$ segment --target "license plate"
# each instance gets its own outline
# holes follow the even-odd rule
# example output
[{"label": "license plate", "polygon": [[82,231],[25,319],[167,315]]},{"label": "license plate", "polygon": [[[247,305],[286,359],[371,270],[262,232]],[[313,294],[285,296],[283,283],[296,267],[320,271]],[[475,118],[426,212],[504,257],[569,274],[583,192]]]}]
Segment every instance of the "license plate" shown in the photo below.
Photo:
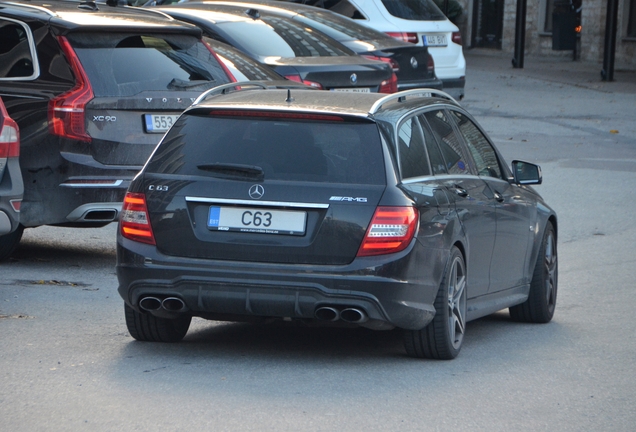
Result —
[{"label": "license plate", "polygon": [[335,88],[330,90],[337,92],[344,92],[363,93],[369,93],[371,92],[370,88]]},{"label": "license plate", "polygon": [[431,47],[436,46],[447,46],[448,44],[446,35],[442,34],[443,35],[426,35],[427,45]]},{"label": "license plate", "polygon": [[144,115],[146,130],[146,132],[151,133],[164,133],[175,123],[179,116],[179,115],[152,114],[146,114]]},{"label": "license plate", "polygon": [[276,210],[260,208],[228,207],[210,206],[207,225],[210,230],[256,233],[287,235],[304,235],[306,223],[306,212],[301,211]]}]

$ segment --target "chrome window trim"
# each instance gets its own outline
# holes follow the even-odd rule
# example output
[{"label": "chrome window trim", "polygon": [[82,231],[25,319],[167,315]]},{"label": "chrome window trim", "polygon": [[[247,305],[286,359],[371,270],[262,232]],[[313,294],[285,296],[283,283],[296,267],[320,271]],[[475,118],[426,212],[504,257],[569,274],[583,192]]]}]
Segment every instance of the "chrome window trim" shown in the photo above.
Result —
[{"label": "chrome window trim", "polygon": [[30,51],[32,63],[33,70],[33,74],[29,76],[23,77],[0,77],[0,81],[29,81],[38,78],[40,74],[39,63],[36,51],[36,47],[33,35],[31,30],[29,26],[25,23],[11,18],[5,17],[0,17],[0,20],[3,20],[15,23],[23,27],[26,33]]},{"label": "chrome window trim", "polygon": [[323,209],[329,208],[329,204],[315,203],[284,202],[278,201],[261,201],[249,200],[233,199],[211,198],[186,196],[185,199],[188,202],[197,202],[215,204],[223,204],[259,206],[278,207],[306,208]]}]

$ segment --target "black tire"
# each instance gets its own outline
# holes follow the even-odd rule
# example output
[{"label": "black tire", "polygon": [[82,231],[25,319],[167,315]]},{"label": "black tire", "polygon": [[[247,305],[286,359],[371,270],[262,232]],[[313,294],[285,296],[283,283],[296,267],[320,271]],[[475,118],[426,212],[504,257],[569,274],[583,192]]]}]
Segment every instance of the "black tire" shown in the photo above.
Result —
[{"label": "black tire", "polygon": [[509,308],[510,315],[513,320],[518,322],[539,323],[549,323],[553,317],[555,310],[557,297],[558,279],[558,261],[556,235],[552,224],[548,223],[546,227],[543,239],[539,251],[532,278],[528,299],[523,303],[513,307]]},{"label": "black tire", "polygon": [[125,316],[126,322],[129,332],[133,338],[139,341],[162,342],[178,342],[182,340],[188,331],[192,317],[189,315],[182,315],[175,319],[161,318],[156,317],[148,313],[142,313],[138,312],[125,303]]},{"label": "black tire", "polygon": [[457,247],[453,247],[443,280],[439,289],[434,305],[436,313],[431,323],[422,330],[405,330],[404,335],[404,344],[408,355],[413,357],[443,360],[450,360],[455,358],[460,352],[466,330],[466,268],[463,256]]},{"label": "black tire", "polygon": [[11,233],[0,236],[0,262],[10,257],[11,255],[17,247],[22,237],[24,228],[22,225],[19,225],[17,229]]}]

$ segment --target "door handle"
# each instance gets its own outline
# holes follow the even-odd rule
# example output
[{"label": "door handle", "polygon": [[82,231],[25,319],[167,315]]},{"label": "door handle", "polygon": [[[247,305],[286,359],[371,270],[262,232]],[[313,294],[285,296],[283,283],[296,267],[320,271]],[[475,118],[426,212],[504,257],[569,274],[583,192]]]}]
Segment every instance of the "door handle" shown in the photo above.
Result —
[{"label": "door handle", "polygon": [[498,192],[494,192],[494,196],[497,202],[502,202],[504,201],[504,197],[499,193]]},{"label": "door handle", "polygon": [[467,190],[463,188],[456,185],[453,187],[457,195],[461,197],[468,197],[469,194],[468,194]]}]

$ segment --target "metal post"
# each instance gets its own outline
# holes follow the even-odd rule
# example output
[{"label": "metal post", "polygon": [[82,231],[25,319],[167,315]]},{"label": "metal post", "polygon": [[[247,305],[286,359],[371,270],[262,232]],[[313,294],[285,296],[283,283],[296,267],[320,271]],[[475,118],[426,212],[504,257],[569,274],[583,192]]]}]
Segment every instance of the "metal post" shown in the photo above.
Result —
[{"label": "metal post", "polygon": [[517,0],[515,35],[515,43],[514,56],[512,60],[512,64],[514,68],[524,68],[525,35],[527,4],[527,0]]},{"label": "metal post", "polygon": [[608,0],[607,6],[606,23],[605,34],[604,51],[603,68],[601,71],[601,76],[603,81],[614,81],[614,68],[616,44],[617,22],[618,0]]}]

